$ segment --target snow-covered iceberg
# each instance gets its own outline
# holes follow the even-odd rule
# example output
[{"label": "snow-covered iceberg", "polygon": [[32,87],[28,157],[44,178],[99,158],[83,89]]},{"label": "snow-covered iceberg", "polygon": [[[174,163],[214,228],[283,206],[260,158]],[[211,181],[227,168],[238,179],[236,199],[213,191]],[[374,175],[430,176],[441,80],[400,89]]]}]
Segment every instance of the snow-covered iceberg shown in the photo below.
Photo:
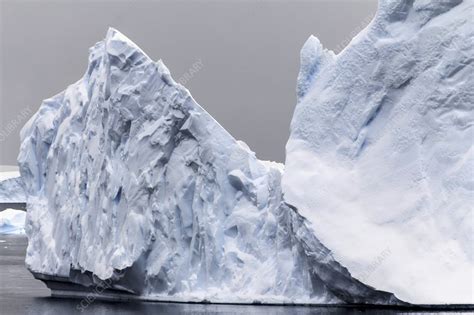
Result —
[{"label": "snow-covered iceberg", "polygon": [[24,228],[25,222],[26,212],[22,210],[8,209],[0,211],[0,234],[25,234]]},{"label": "snow-covered iceberg", "polygon": [[285,201],[298,208],[298,212],[310,221],[317,237],[334,253],[335,259],[348,268],[354,277],[377,288],[395,293],[401,299],[414,303],[474,303],[473,227],[474,177],[473,123],[474,117],[474,1],[427,1],[381,0],[374,20],[338,56],[324,49],[315,37],[308,39],[301,52],[301,70],[298,79],[298,102],[291,125],[291,135],[288,142],[283,187]]},{"label": "snow-covered iceberg", "polygon": [[18,159],[28,198],[26,231],[29,238],[26,260],[27,266],[38,278],[78,284],[84,287],[103,286],[104,280],[113,292],[147,299],[185,301],[291,303],[363,303],[396,304],[401,302],[390,293],[378,291],[352,278],[348,271],[335,260],[329,250],[317,239],[305,220],[296,210],[283,202],[281,188],[282,164],[259,161],[244,143],[237,141],[194,101],[186,89],[173,81],[168,70],[161,61],[154,62],[127,38],[111,28],[105,40],[91,48],[88,68],[83,78],[56,96],[43,102],[39,110],[23,128],[21,151]]}]

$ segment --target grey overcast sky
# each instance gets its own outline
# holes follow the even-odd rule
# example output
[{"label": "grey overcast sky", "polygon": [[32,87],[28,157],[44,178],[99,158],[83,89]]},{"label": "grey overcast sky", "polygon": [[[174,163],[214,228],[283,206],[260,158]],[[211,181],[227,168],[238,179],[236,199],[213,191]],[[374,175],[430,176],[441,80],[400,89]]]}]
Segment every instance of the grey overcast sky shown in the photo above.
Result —
[{"label": "grey overcast sky", "polygon": [[236,138],[246,142],[259,158],[284,162],[285,146],[289,133],[289,126],[295,104],[295,87],[299,64],[299,50],[311,33],[318,37],[325,47],[339,52],[369,22],[376,10],[377,0],[286,0],[170,1],[78,1],[0,0],[0,125],[0,165],[15,164],[19,148],[19,132],[22,126],[38,108],[42,100],[56,94],[82,77],[87,65],[88,48],[104,37],[109,26],[115,27],[135,42],[154,60],[162,59],[176,80],[181,77],[199,60],[203,67],[185,84],[197,101]]}]

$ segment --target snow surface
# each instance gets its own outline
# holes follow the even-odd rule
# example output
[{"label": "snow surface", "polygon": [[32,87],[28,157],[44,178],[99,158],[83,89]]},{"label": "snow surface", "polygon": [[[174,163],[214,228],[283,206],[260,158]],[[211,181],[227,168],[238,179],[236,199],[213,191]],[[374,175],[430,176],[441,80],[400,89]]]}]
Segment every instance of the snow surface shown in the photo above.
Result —
[{"label": "snow surface", "polygon": [[379,289],[392,292],[403,300],[414,303],[474,303],[473,227],[474,183],[473,127],[474,83],[474,1],[381,1],[376,16],[370,25],[363,31],[337,56],[325,50],[315,38],[311,37],[302,49],[300,74],[298,80],[298,102],[291,125],[291,135],[288,142],[283,187],[286,202],[298,208],[298,212],[310,221],[317,237],[334,253],[334,257],[358,279]]},{"label": "snow surface", "polygon": [[25,232],[24,228],[26,212],[21,210],[7,209],[3,211],[0,211],[0,234],[24,234]]},{"label": "snow surface", "polygon": [[67,277],[72,282],[88,286],[107,280],[113,288],[153,299],[186,301],[292,303],[400,303],[392,294],[377,291],[352,278],[345,268],[334,260],[330,251],[316,238],[303,217],[283,202],[280,183],[283,169],[282,164],[259,161],[245,144],[236,140],[196,103],[185,88],[173,81],[168,70],[161,61],[153,62],[134,44],[116,30],[110,29],[105,40],[91,48],[88,68],[83,78],[56,96],[45,101],[21,132],[22,144],[18,160],[28,196],[28,207],[26,229],[29,239],[26,262],[31,271],[49,275]]}]

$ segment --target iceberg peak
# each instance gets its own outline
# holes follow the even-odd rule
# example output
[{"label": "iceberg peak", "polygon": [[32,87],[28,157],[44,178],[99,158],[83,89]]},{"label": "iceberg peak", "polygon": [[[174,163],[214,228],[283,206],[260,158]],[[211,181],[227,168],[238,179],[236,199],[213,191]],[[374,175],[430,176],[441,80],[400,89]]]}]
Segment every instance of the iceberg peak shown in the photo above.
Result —
[{"label": "iceberg peak", "polygon": [[300,54],[300,71],[297,80],[297,98],[300,99],[306,94],[314,80],[324,67],[331,63],[335,57],[335,54],[331,51],[323,48],[323,47],[319,40],[315,36],[311,35],[304,44]]}]

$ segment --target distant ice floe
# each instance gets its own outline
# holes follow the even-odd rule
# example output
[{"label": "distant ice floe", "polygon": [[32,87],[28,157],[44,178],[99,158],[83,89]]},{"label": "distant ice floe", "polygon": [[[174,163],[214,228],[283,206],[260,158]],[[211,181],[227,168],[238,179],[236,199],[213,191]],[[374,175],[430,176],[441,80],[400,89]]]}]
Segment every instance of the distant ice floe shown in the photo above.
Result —
[{"label": "distant ice floe", "polygon": [[20,175],[19,171],[4,171],[0,172],[0,181],[1,181],[18,177],[20,177]]},{"label": "distant ice floe", "polygon": [[25,211],[12,209],[7,209],[0,212],[0,234],[16,234],[18,235],[25,234],[25,229],[24,231],[26,213]]}]

